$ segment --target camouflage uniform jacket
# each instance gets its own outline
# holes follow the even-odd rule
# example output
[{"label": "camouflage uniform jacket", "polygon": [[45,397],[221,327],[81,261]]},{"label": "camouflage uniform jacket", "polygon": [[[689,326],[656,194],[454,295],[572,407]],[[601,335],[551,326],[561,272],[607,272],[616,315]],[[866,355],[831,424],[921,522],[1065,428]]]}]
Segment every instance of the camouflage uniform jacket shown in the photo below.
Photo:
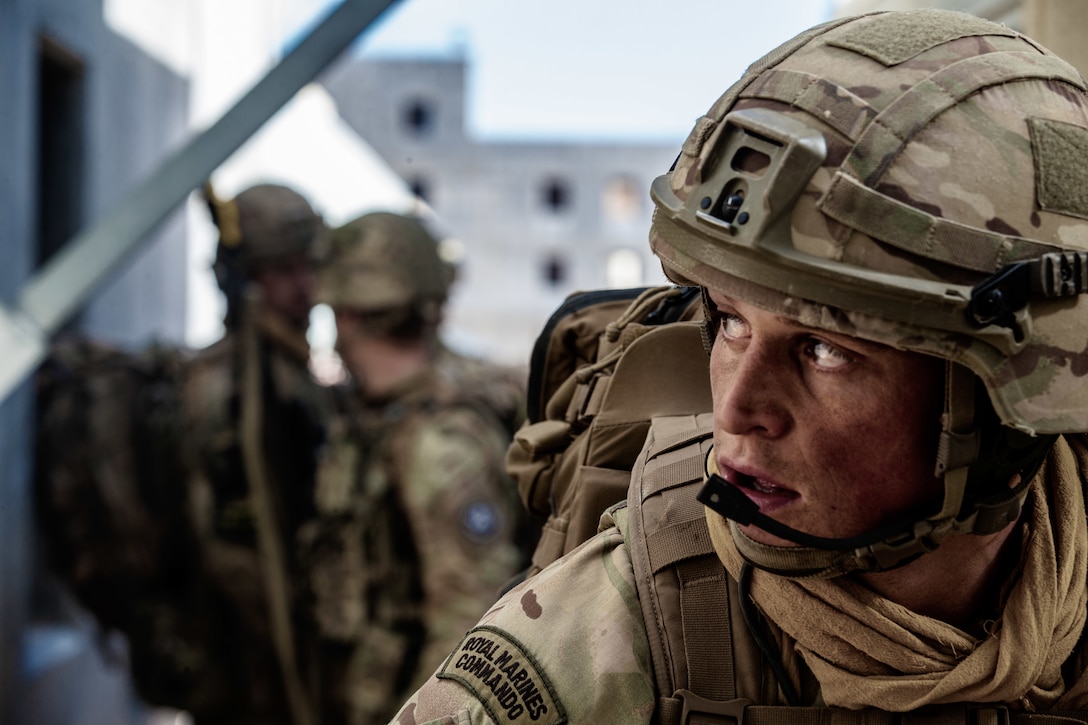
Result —
[{"label": "camouflage uniform jacket", "polygon": [[[259,541],[259,516],[254,507],[254,483],[248,479],[240,420],[244,377],[258,367],[247,368],[241,333],[232,331],[215,344],[197,354],[187,367],[183,389],[186,414],[186,453],[191,473],[188,496],[200,563],[199,604],[207,625],[191,672],[195,683],[190,703],[179,703],[194,713],[198,722],[242,722],[287,723],[293,721],[284,699],[283,676],[273,642],[268,569]],[[261,396],[259,453],[264,462],[272,529],[284,552],[282,580],[288,583],[284,606],[290,611],[300,670],[305,670],[307,622],[292,583],[302,580],[293,557],[295,532],[313,513],[313,492],[317,460],[333,405],[327,391],[315,382],[307,369],[308,347],[304,337],[268,310],[259,309],[255,321]]]},{"label": "camouflage uniform jacket", "polygon": [[317,496],[320,518],[304,530],[300,543],[303,559],[308,561],[317,622],[328,643],[342,643],[347,687],[338,694],[353,723],[384,722],[453,647],[466,629],[497,599],[501,588],[515,572],[519,555],[514,543],[517,494],[504,472],[503,461],[510,436],[487,407],[479,405],[443,356],[434,367],[402,384],[382,402],[367,401],[353,425],[338,432],[320,469]]},{"label": "camouflage uniform jacket", "polygon": [[[686,658],[728,653],[731,682],[742,705],[766,705],[744,711],[744,722],[767,723],[892,723],[894,714],[868,710],[869,720],[854,711],[842,710],[840,720],[818,707],[781,709],[786,704],[766,663],[762,661],[750,635],[731,611],[730,640],[723,643],[721,631],[703,632],[706,641],[674,640],[664,633],[650,641],[647,608],[653,608],[654,628],[671,626],[661,604],[651,604],[642,579],[684,586],[673,565],[707,555],[706,537],[687,526],[670,548],[649,549],[652,572],[635,565],[649,538],[676,530],[679,519],[695,522],[694,511],[703,507],[694,500],[708,443],[677,435],[661,436],[655,444],[653,429],[633,474],[632,489],[655,496],[671,485],[674,494],[666,507],[641,508],[647,532],[641,539],[632,531],[636,514],[626,502],[610,509],[602,516],[599,534],[504,595],[461,640],[431,678],[405,704],[389,725],[532,723],[551,725],[588,723],[622,725],[681,721],[679,710],[663,716],[662,707],[677,696],[659,691],[660,668],[693,680],[696,661]],[[802,682],[802,702],[820,703],[819,683],[790,648],[781,652]],[[1070,658],[1067,684],[1084,679],[1086,654],[1082,643]],[[738,722],[739,710],[731,711],[732,717],[700,714],[696,700],[692,722]],[[663,666],[657,647],[671,641],[672,661]],[[657,603],[671,595],[656,588]],[[657,476],[657,483],[641,484]]]},{"label": "camouflage uniform jacket", "polygon": [[516,367],[500,365],[483,359],[463,355],[444,347],[440,353],[440,364],[447,375],[456,378],[458,387],[467,400],[475,401],[492,411],[511,435],[519,429],[526,417],[526,391],[527,371]]}]

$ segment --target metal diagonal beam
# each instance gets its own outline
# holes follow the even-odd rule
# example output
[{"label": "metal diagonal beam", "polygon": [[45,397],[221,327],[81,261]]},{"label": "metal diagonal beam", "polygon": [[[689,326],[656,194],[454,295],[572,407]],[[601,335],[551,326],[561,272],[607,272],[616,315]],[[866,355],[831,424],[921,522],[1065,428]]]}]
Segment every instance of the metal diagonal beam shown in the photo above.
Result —
[{"label": "metal diagonal beam", "polygon": [[197,136],[160,165],[154,174],[103,218],[68,242],[51,260],[22,286],[16,310],[0,306],[0,403],[44,359],[49,339],[145,239],[200,185],[302,87],[334,60],[347,46],[397,0],[345,0],[212,126]]}]

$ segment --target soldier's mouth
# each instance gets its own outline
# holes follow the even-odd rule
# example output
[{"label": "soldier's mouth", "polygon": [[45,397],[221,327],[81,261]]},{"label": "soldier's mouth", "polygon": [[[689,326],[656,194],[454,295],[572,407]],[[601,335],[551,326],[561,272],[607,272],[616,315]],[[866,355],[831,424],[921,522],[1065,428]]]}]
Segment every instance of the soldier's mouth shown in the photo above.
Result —
[{"label": "soldier's mouth", "polygon": [[781,485],[765,475],[759,475],[754,472],[745,472],[724,464],[719,461],[718,466],[720,473],[726,481],[745,492],[746,496],[758,504],[761,510],[767,511],[799,498],[799,494],[795,491]]},{"label": "soldier's mouth", "polygon": [[738,477],[738,484],[740,487],[749,488],[764,493],[775,493],[784,490],[779,487],[771,483],[758,478],[753,477],[740,474]]}]

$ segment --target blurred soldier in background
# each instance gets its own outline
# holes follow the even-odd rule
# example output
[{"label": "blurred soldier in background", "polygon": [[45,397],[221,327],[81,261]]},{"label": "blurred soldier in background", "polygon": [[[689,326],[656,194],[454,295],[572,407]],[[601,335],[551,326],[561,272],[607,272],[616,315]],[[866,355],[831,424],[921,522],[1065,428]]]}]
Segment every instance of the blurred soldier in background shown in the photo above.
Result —
[{"label": "blurred soldier in background", "polygon": [[190,494],[200,558],[215,611],[209,612],[216,626],[215,693],[206,693],[218,702],[211,709],[238,708],[226,718],[231,722],[301,722],[311,719],[300,664],[307,656],[296,585],[301,578],[293,558],[295,533],[312,512],[316,461],[333,408],[327,390],[318,385],[308,369],[309,347],[306,339],[314,282],[310,249],[325,224],[303,197],[283,185],[259,184],[243,191],[230,201],[220,201],[208,187],[205,192],[220,236],[213,270],[227,301],[224,338],[196,355],[189,365],[184,388],[188,464],[194,473]]},{"label": "blurred soldier in background", "polygon": [[364,412],[340,441],[334,441],[318,482],[319,519],[303,536],[303,550],[309,556],[316,617],[328,648],[339,648],[348,686],[338,695],[356,723],[385,722],[402,700],[436,668],[464,631],[493,601],[523,560],[515,540],[522,509],[502,464],[516,414],[497,413],[487,384],[502,385],[497,375],[488,380],[484,363],[466,360],[444,347],[438,336],[454,269],[440,258],[436,240],[416,218],[380,212],[364,215],[329,233],[319,258],[317,299],[334,308],[338,334],[337,349],[350,373]]},{"label": "blurred soldier in background", "polygon": [[321,679],[306,616],[294,541],[300,525],[313,514],[315,468],[332,412],[330,394],[309,376],[306,334],[314,281],[310,257],[312,243],[325,226],[306,200],[286,187],[262,183],[225,202],[206,192],[220,236],[214,270],[227,299],[226,331],[222,340],[194,355],[154,348],[135,355],[85,341],[59,347],[39,377],[41,395],[36,488],[43,539],[51,567],[106,629],[122,631],[129,639],[132,676],[138,693],[147,703],[190,711],[197,724],[317,724],[314,684]]}]

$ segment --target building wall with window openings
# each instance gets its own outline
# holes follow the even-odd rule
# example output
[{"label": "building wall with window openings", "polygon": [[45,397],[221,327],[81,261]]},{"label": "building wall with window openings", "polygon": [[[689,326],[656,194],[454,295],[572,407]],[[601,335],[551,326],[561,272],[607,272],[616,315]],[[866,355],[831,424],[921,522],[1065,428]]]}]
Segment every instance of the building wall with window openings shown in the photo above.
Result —
[{"label": "building wall with window openings", "polygon": [[489,140],[474,138],[465,125],[467,62],[461,57],[433,59],[348,59],[325,74],[322,82],[336,101],[341,116],[435,212],[438,230],[459,242],[465,256],[447,316],[462,348],[518,364],[526,363],[533,342],[547,318],[569,293],[578,290],[662,283],[665,279],[649,250],[647,236],[652,207],[648,192],[651,180],[668,169],[683,138],[657,143],[622,143]]}]

